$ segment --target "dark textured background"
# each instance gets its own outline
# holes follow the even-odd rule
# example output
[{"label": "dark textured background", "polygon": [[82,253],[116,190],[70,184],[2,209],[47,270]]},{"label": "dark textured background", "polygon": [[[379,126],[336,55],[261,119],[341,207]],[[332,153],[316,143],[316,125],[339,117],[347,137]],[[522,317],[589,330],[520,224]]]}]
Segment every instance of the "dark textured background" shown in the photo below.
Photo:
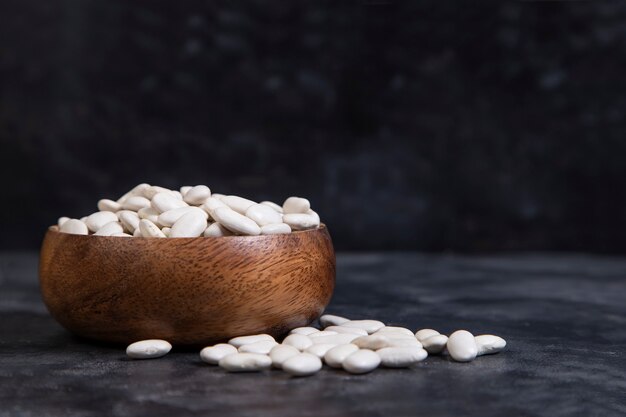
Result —
[{"label": "dark textured background", "polygon": [[98,197],[116,197],[136,183],[145,181],[166,186],[206,183],[216,191],[279,201],[291,194],[307,196],[329,226],[339,249],[403,249],[472,251],[514,249],[557,249],[615,252],[626,251],[626,2],[518,2],[462,6],[432,1],[410,2],[326,2],[86,1],[3,0],[0,4],[0,172],[2,190],[0,248],[37,248],[46,226],[63,214],[78,217],[93,212]]}]

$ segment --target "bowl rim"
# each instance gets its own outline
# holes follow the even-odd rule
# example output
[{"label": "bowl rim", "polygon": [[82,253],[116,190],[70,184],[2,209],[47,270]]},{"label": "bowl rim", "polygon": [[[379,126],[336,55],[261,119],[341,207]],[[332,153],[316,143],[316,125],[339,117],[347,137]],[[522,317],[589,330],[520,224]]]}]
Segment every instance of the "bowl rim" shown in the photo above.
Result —
[{"label": "bowl rim", "polygon": [[[270,238],[280,236],[284,236],[304,234],[322,231],[328,229],[325,223],[321,223],[318,227],[310,229],[293,231],[289,233],[261,235],[233,235],[214,237],[207,237],[203,236],[193,237],[174,237],[158,238],[138,236],[130,236],[134,239],[147,239],[159,241],[163,240],[163,241],[203,239],[211,240],[216,239],[226,239],[241,238],[245,239],[260,238]],[[85,235],[60,232],[58,225],[52,225],[47,228],[47,233],[61,234],[81,238],[102,238],[127,239],[129,236],[103,236],[91,234]]]}]

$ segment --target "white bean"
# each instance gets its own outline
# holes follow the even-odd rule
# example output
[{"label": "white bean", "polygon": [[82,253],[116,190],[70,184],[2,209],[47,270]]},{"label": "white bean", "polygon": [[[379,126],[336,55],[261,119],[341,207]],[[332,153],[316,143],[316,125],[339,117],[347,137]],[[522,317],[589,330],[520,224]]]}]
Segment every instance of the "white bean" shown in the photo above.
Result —
[{"label": "white bean", "polygon": [[236,354],[231,354],[224,357],[218,363],[220,367],[225,369],[230,372],[255,372],[269,369],[272,364],[272,360],[266,355],[251,353],[234,353]]},{"label": "white bean", "polygon": [[265,355],[269,354],[272,349],[279,344],[273,340],[263,340],[257,342],[243,345],[238,348],[238,351],[242,353],[254,353],[265,354]]},{"label": "white bean", "polygon": [[213,195],[213,196],[208,198],[201,207],[204,211],[206,211],[209,215],[213,216],[213,212],[216,208],[221,207],[228,207],[227,205]]},{"label": "white bean", "polygon": [[305,230],[315,228],[320,225],[320,220],[310,214],[294,213],[288,214],[283,214],[283,222],[289,225],[292,230]]},{"label": "white bean", "polygon": [[320,371],[322,367],[322,363],[319,357],[308,353],[301,353],[288,359],[282,364],[282,369],[289,374],[296,376],[310,376]]},{"label": "white bean", "polygon": [[351,320],[348,319],[340,316],[328,314],[327,314],[320,316],[319,320],[322,327],[333,326],[338,326]]},{"label": "white bean", "polygon": [[150,185],[146,183],[141,183],[126,193],[117,200],[117,203],[122,204],[130,197],[133,196],[141,196],[145,197],[144,192],[144,191],[150,187]]},{"label": "white bean", "polygon": [[116,212],[122,209],[122,205],[115,201],[108,199],[100,199],[97,204],[98,210],[103,211],[107,211]]},{"label": "white bean", "polygon": [[401,327],[393,326],[385,326],[376,331],[377,334],[393,333],[394,334],[398,333],[406,335],[406,336],[414,338],[414,334],[410,329]]},{"label": "white bean", "polygon": [[391,346],[391,340],[384,336],[380,335],[372,335],[368,336],[363,336],[356,338],[351,342],[359,347],[359,348],[364,349],[376,350]]},{"label": "white bean", "polygon": [[220,224],[216,222],[211,224],[205,229],[205,230],[203,234],[204,237],[213,237],[230,236],[233,234],[231,231],[224,227]]},{"label": "white bean", "polygon": [[321,331],[315,332],[309,335],[308,336],[313,339],[314,338],[326,336],[335,335],[339,333],[334,331],[322,330],[324,331]]},{"label": "white bean", "polygon": [[271,335],[267,334],[256,334],[258,335],[241,336],[230,339],[228,343],[238,348],[246,344],[249,344],[265,340],[276,341]]},{"label": "white bean", "polygon": [[438,354],[442,352],[445,348],[448,340],[448,336],[439,334],[437,335],[433,335],[427,338],[421,340],[421,342],[425,350],[430,354]]},{"label": "white bean", "polygon": [[318,337],[312,338],[310,339],[316,344],[333,344],[338,345],[351,343],[355,339],[361,336],[355,334],[343,333],[345,334],[337,334]]},{"label": "white bean", "polygon": [[358,346],[351,344],[342,344],[328,350],[324,356],[324,362],[329,366],[335,368],[341,368],[344,360],[353,353],[359,350]]},{"label": "white bean", "polygon": [[171,196],[175,196],[172,190],[163,187],[157,186],[151,186],[143,190],[143,196],[150,200],[153,199],[156,194],[161,193],[167,193],[173,195]]},{"label": "white bean", "polygon": [[424,360],[428,355],[427,351],[421,348],[403,347],[387,347],[376,351],[380,358],[382,366],[392,368],[400,368],[407,367],[413,364]]},{"label": "white bean", "polygon": [[170,227],[163,227],[161,230],[163,234],[167,237],[170,237],[171,229]]},{"label": "white bean", "polygon": [[298,350],[303,351],[312,345],[313,341],[308,336],[300,334],[290,334],[283,340],[282,344],[292,346]]},{"label": "white bean", "polygon": [[207,220],[204,212],[200,209],[196,209],[185,214],[174,223],[168,236],[172,238],[181,237],[197,237],[201,236],[207,227]]},{"label": "white bean", "polygon": [[281,206],[273,202],[269,201],[262,201],[260,204],[268,206],[272,208],[279,213],[283,214],[283,210]]},{"label": "white bean", "polygon": [[187,206],[185,207],[181,207],[171,210],[162,213],[158,215],[158,222],[160,225],[170,227],[184,215],[191,211],[197,211],[203,214],[204,218],[207,219],[208,215],[205,211],[199,208],[191,206]]},{"label": "white bean", "polygon": [[125,200],[122,205],[122,209],[136,211],[140,210],[142,208],[150,206],[150,200],[144,197],[140,196],[131,196]]},{"label": "white bean", "polygon": [[342,363],[343,369],[352,374],[362,374],[370,372],[377,368],[380,364],[381,360],[379,356],[374,351],[365,349],[360,349],[348,356]]},{"label": "white bean", "polygon": [[81,221],[77,219],[71,219],[64,222],[59,229],[59,231],[65,233],[83,235],[87,235],[89,231],[87,226]]},{"label": "white bean", "polygon": [[94,235],[103,236],[110,236],[117,233],[123,233],[123,229],[122,224],[116,221],[114,221],[106,224],[99,229],[98,230]]},{"label": "white bean", "polygon": [[358,328],[354,328],[339,326],[330,326],[325,328],[325,331],[333,331],[337,333],[346,333],[359,335],[363,336],[367,336],[368,334],[366,330]]},{"label": "white bean", "polygon": [[291,233],[291,227],[288,225],[284,223],[277,223],[275,224],[268,224],[261,227],[261,234],[264,235],[283,234],[287,234]]},{"label": "white bean", "polygon": [[230,195],[226,195],[228,196],[223,196],[220,200],[229,207],[236,212],[240,214],[244,215],[248,208],[257,203],[255,202],[238,196]]},{"label": "white bean", "polygon": [[293,329],[289,333],[291,334],[300,334],[307,335],[307,336],[320,331],[319,329],[312,327],[301,327]]},{"label": "white bean", "polygon": [[153,339],[135,342],[128,346],[125,353],[130,357],[136,359],[146,359],[162,357],[168,353],[172,348],[171,344],[165,340]]},{"label": "white bean", "polygon": [[158,213],[162,213],[173,209],[187,206],[188,204],[180,200],[170,192],[159,192],[152,198],[151,205]]},{"label": "white bean", "polygon": [[492,335],[479,335],[475,337],[475,341],[478,349],[477,356],[489,354],[494,354],[499,352],[504,349],[506,345],[506,341],[502,338],[498,336]]},{"label": "white bean", "polygon": [[416,332],[415,335],[416,338],[421,341],[422,340],[430,337],[436,335],[437,335],[441,334],[437,331],[432,329],[421,329]]},{"label": "white bean", "polygon": [[458,330],[450,335],[446,346],[450,355],[455,361],[462,362],[468,362],[473,360],[477,355],[478,351],[476,342],[473,335],[469,332],[464,330]]},{"label": "white bean", "polygon": [[229,344],[222,343],[212,346],[206,347],[200,351],[200,355],[201,359],[205,362],[210,364],[217,365],[222,358],[228,355],[232,354],[237,353],[237,348]]},{"label": "white bean", "polygon": [[204,203],[211,195],[210,189],[204,185],[197,185],[188,190],[183,197],[183,200],[187,203],[191,205],[200,205]]},{"label": "white bean", "polygon": [[272,365],[276,368],[282,368],[282,364],[288,359],[296,355],[300,354],[300,351],[294,347],[289,345],[277,345],[272,348],[269,355],[272,361]]},{"label": "white bean", "polygon": [[179,191],[183,197],[183,200],[187,192],[192,188],[194,187],[190,186],[183,186],[181,187],[180,187]]},{"label": "white bean", "polygon": [[133,211],[127,210],[122,210],[117,213],[118,218],[126,230],[132,233],[139,227],[139,222],[140,220],[137,213]]},{"label": "white bean", "polygon": [[71,219],[68,217],[60,217],[57,222],[57,226],[60,228],[63,224],[69,220]]},{"label": "white bean", "polygon": [[261,231],[258,225],[252,220],[241,214],[231,209],[224,207],[219,207],[213,210],[212,216],[215,220],[228,229],[237,234],[250,235],[259,235]]},{"label": "white bean", "polygon": [[360,328],[366,330],[370,334],[374,333],[386,325],[378,320],[351,320],[341,324],[341,326],[355,328]]},{"label": "white bean", "polygon": [[85,223],[91,232],[96,232],[107,223],[114,222],[118,221],[117,214],[107,211],[99,211],[101,212],[96,212],[88,216]]},{"label": "white bean", "polygon": [[139,229],[142,237],[159,238],[166,238],[165,234],[151,221],[146,219],[142,219],[139,223]]},{"label": "white bean", "polygon": [[145,207],[140,209],[137,213],[139,219],[145,219],[149,220],[157,225],[160,225],[159,220],[158,222],[159,212],[152,207]]},{"label": "white bean", "polygon": [[282,221],[282,215],[270,207],[265,205],[255,204],[246,209],[245,216],[251,219],[256,222],[260,226],[265,226],[265,225],[281,223]]},{"label": "white bean", "polygon": [[283,214],[300,213],[307,213],[310,208],[310,203],[308,199],[302,198],[292,196],[286,199],[283,204]]},{"label": "white bean", "polygon": [[307,353],[312,354],[320,358],[323,358],[326,353],[331,349],[337,346],[336,344],[313,344],[313,345],[309,347],[304,351]]}]

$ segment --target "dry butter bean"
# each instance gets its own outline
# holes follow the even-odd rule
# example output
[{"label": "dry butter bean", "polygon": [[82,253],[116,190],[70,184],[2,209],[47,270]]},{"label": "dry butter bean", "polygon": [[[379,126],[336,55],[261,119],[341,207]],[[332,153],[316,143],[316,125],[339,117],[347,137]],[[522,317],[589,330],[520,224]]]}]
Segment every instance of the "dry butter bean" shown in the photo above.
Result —
[{"label": "dry butter bean", "polygon": [[250,353],[269,354],[272,349],[279,344],[273,340],[263,340],[253,343],[245,344],[238,348],[238,351],[242,353]]},{"label": "dry butter bean", "polygon": [[122,205],[122,209],[136,211],[140,210],[142,208],[150,206],[150,200],[144,197],[140,196],[131,196],[124,201]]},{"label": "dry butter bean", "polygon": [[282,364],[287,360],[292,357],[300,354],[300,351],[296,348],[292,346],[283,344],[281,345],[277,345],[272,348],[269,355],[272,361],[272,365],[276,368],[282,368]]},{"label": "dry butter bean", "polygon": [[285,345],[293,346],[295,348],[301,351],[303,351],[312,345],[313,343],[312,339],[302,334],[291,334],[284,339],[282,343]]},{"label": "dry butter bean", "polygon": [[289,374],[296,376],[310,376],[320,371],[322,367],[322,362],[318,356],[308,353],[301,353],[286,360],[282,365],[282,369]]},{"label": "dry butter bean", "polygon": [[146,359],[162,357],[168,353],[172,348],[171,344],[165,340],[153,339],[135,342],[127,347],[126,352],[129,357],[136,359]]},{"label": "dry butter bean", "polygon": [[230,372],[255,372],[270,369],[272,362],[269,356],[255,353],[235,353],[223,357],[218,363],[220,367],[225,369]]},{"label": "dry butter bean", "polygon": [[122,224],[116,221],[114,221],[106,224],[99,229],[98,230],[94,235],[103,236],[110,236],[117,233],[123,233],[123,229]]},{"label": "dry butter bean", "polygon": [[168,227],[170,227],[184,215],[191,211],[195,210],[201,212],[205,219],[208,218],[208,214],[203,210],[199,208],[191,206],[186,206],[170,210],[159,214],[157,218],[158,224]]},{"label": "dry butter bean", "polygon": [[[183,200],[187,203],[191,205],[200,205],[204,203],[211,195],[210,189],[204,185],[197,185],[188,190],[183,197]],[[182,190],[181,193],[182,196]]]},{"label": "dry butter bean", "polygon": [[421,340],[421,342],[425,350],[430,354],[438,354],[442,352],[445,348],[448,340],[448,337],[444,335],[439,334],[437,335],[433,335],[427,338]]},{"label": "dry butter bean", "polygon": [[407,367],[413,364],[424,360],[428,355],[427,351],[421,348],[403,347],[387,347],[376,351],[380,358],[382,366],[392,368],[400,368]]},{"label": "dry butter bean", "polygon": [[151,205],[158,213],[162,213],[170,210],[182,207],[188,206],[188,204],[180,200],[174,195],[170,192],[159,192],[152,198]]},{"label": "dry butter bean", "polygon": [[223,226],[236,234],[249,235],[259,235],[261,231],[258,225],[254,221],[239,213],[231,209],[224,207],[217,207],[212,213],[212,217]]},{"label": "dry butter bean", "polygon": [[291,233],[291,228],[288,224],[284,223],[278,223],[274,224],[268,224],[261,227],[261,235],[283,234],[287,234]]},{"label": "dry butter bean", "polygon": [[210,364],[217,365],[222,358],[228,355],[237,353],[237,348],[229,344],[222,343],[212,346],[206,347],[200,352],[200,356],[203,361]]},{"label": "dry butter bean", "polygon": [[61,232],[72,234],[87,235],[89,231],[87,226],[81,221],[77,219],[71,219],[64,222],[61,226],[59,230]]},{"label": "dry butter bean", "polygon": [[265,226],[271,224],[282,223],[282,215],[270,207],[263,205],[259,204],[255,204],[246,209],[245,216],[251,219],[256,222],[260,226]]},{"label": "dry butter bean", "polygon": [[463,330],[458,330],[450,335],[446,346],[450,355],[455,361],[462,362],[469,362],[476,358],[478,351],[477,345],[474,337],[470,332]]},{"label": "dry butter bean", "polygon": [[279,213],[283,214],[283,208],[277,204],[273,202],[269,201],[262,201],[260,204],[268,206],[272,208]]},{"label": "dry butter bean", "polygon": [[338,326],[351,320],[348,319],[340,316],[339,316],[327,314],[321,316],[319,320],[322,327],[333,326]]},{"label": "dry butter bean", "polygon": [[165,234],[152,222],[146,219],[142,219],[139,223],[139,229],[142,237],[146,237],[165,238]]},{"label": "dry butter bean", "polygon": [[374,351],[365,349],[361,349],[346,357],[342,364],[343,369],[350,373],[357,374],[362,374],[370,372],[377,368],[380,364],[381,360],[379,356]]},{"label": "dry butter bean", "polygon": [[244,345],[266,340],[275,341],[275,340],[271,335],[265,334],[256,334],[258,335],[242,336],[236,337],[229,340],[228,343],[238,348]]},{"label": "dry butter bean", "polygon": [[307,213],[310,208],[310,201],[304,198],[294,197],[289,197],[284,201],[282,209],[284,214],[299,213]]},{"label": "dry butter bean", "polygon": [[325,331],[332,331],[336,333],[346,333],[359,335],[363,336],[367,336],[368,334],[366,330],[359,328],[354,328],[339,326],[330,326],[325,328]]},{"label": "dry butter bean", "polygon": [[198,237],[202,235],[207,226],[207,221],[205,213],[201,209],[197,209],[188,212],[176,221],[171,228],[169,237],[173,238],[180,237]]},{"label": "dry butter bean", "polygon": [[341,324],[341,326],[354,328],[358,328],[366,330],[370,334],[374,333],[386,325],[378,320],[351,320]]},{"label": "dry butter bean", "polygon": [[288,214],[283,214],[283,222],[289,225],[292,230],[304,230],[318,227],[320,223],[318,218],[309,214],[295,213]]},{"label": "dry butter bean", "polygon": [[97,204],[98,210],[103,211],[107,211],[116,212],[120,210],[121,210],[122,206],[121,204],[115,201],[108,199],[100,199]]},{"label": "dry butter bean", "polygon": [[312,354],[320,358],[323,358],[326,353],[331,349],[337,346],[336,344],[329,344],[325,343],[327,344],[315,344],[309,347],[304,351],[307,353]]},{"label": "dry butter bean", "polygon": [[118,221],[117,214],[107,211],[101,211],[92,214],[88,216],[85,223],[91,232],[96,232],[106,224],[112,222]]},{"label": "dry butter bean", "polygon": [[208,226],[205,230],[203,234],[203,236],[208,237],[212,237],[231,236],[233,233],[229,230],[220,224],[216,222]]},{"label": "dry butter bean", "polygon": [[300,327],[294,329],[290,331],[290,334],[296,334],[311,335],[311,334],[319,332],[320,330],[313,327]]},{"label": "dry butter bean", "polygon": [[475,341],[477,346],[477,356],[497,353],[504,349],[506,345],[506,341],[502,338],[498,336],[492,335],[479,335],[475,337]]},{"label": "dry butter bean", "polygon": [[140,220],[137,213],[129,210],[122,210],[117,213],[118,218],[126,230],[132,233],[139,227],[139,222]]},{"label": "dry butter bean", "polygon": [[243,215],[246,213],[247,209],[256,204],[256,202],[240,197],[232,195],[226,195],[228,196],[223,196],[220,200],[229,207],[236,212]]},{"label": "dry butter bean", "polygon": [[343,345],[338,345],[331,349],[327,351],[324,356],[324,360],[327,365],[334,368],[341,368],[344,360],[353,353],[359,350],[358,346],[351,344],[341,344]]},{"label": "dry butter bean", "polygon": [[420,329],[422,330],[418,330],[415,334],[415,337],[420,341],[435,335],[441,334],[437,331],[432,329]]}]

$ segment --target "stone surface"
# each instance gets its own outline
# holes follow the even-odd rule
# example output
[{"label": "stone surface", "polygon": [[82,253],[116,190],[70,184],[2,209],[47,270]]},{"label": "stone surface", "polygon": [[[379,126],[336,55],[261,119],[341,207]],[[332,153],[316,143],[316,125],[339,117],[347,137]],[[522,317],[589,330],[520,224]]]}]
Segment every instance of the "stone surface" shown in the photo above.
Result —
[{"label": "stone surface", "polygon": [[125,357],[124,346],[117,347],[92,344],[69,335],[48,315],[37,291],[37,255],[33,253],[0,253],[0,416],[155,416],[235,415],[279,417],[286,416],[406,416],[420,414],[432,416],[462,415],[467,416],[614,416],[626,414],[626,357],[623,349],[626,344],[626,259],[577,255],[527,255],[488,257],[429,256],[413,254],[338,254],[337,291],[327,312],[355,319],[376,318],[390,325],[401,325],[413,329],[431,327],[447,334],[457,329],[467,329],[476,334],[492,333],[504,337],[508,343],[504,353],[479,358],[468,364],[455,363],[444,357],[431,357],[407,370],[379,369],[369,375],[355,376],[326,367],[313,377],[298,381],[277,370],[248,375],[234,375],[201,362],[197,351],[173,350],[166,358],[148,361],[133,361]]}]

